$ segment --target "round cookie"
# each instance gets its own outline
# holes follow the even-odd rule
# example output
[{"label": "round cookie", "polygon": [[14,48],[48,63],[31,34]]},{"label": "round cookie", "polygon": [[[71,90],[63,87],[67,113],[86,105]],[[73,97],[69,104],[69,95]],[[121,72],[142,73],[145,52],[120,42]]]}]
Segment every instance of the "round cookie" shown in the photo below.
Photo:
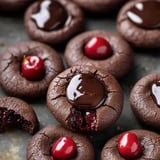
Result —
[{"label": "round cookie", "polygon": [[39,123],[36,114],[31,106],[22,100],[14,97],[0,97],[0,132],[4,132],[6,129],[11,128],[19,128],[28,132],[31,134],[33,134],[38,130],[39,126]]},{"label": "round cookie", "polygon": [[48,89],[47,96],[47,105],[51,112],[58,121],[64,126],[69,129],[77,132],[92,133],[108,128],[118,119],[121,113],[123,105],[123,94],[119,84],[115,78],[110,74],[101,70],[97,70],[96,68],[90,65],[82,66],[76,66],[69,68],[54,78],[50,84]]},{"label": "round cookie", "polygon": [[1,0],[0,3],[0,12],[12,13],[16,12],[14,13],[25,10],[34,0]]},{"label": "round cookie", "polygon": [[117,1],[109,0],[86,0],[88,1],[84,0],[72,0],[75,2],[81,7],[85,10],[92,13],[105,13],[113,11],[116,9],[120,8],[124,2],[128,1],[126,0],[115,0]]},{"label": "round cookie", "polygon": [[[24,42],[18,43],[12,46],[10,46],[1,54],[0,61],[0,83],[2,87],[6,92],[8,94],[16,97],[27,98],[34,98],[44,96],[46,93],[50,82],[57,74],[61,72],[64,68],[62,60],[60,56],[57,52],[50,47],[44,44],[38,42],[32,41],[28,41],[30,42]],[[39,80],[33,81],[27,79],[22,75],[21,68],[22,62],[24,58],[24,56],[28,56],[31,55],[40,56],[44,63],[45,68],[45,72],[43,78]]]},{"label": "round cookie", "polygon": [[44,0],[42,1],[38,1],[31,5],[27,10],[25,15],[25,19],[24,21],[26,30],[30,37],[35,40],[53,45],[58,44],[65,42],[73,36],[78,33],[83,29],[84,23],[84,17],[82,12],[80,8],[74,3],[70,1],[64,0],[53,0],[55,1],[48,0]]},{"label": "round cookie", "polygon": [[141,122],[147,126],[148,126],[153,129],[157,129],[160,130],[160,107],[160,99],[159,94],[160,96],[160,89],[159,91],[160,85],[160,73],[152,73],[142,78],[136,83],[131,92],[130,97],[130,104],[133,111],[136,116],[140,121]]},{"label": "round cookie", "polygon": [[[143,160],[146,159],[150,159],[159,160],[160,144],[160,136],[156,133],[150,131],[139,129],[135,130],[132,130],[128,132],[134,133],[137,136],[140,143],[142,147],[142,152],[140,156],[140,157],[134,159]],[[119,135],[114,137],[107,142],[106,143],[103,148],[101,155],[101,160],[109,160],[113,159],[118,160],[125,160],[125,158],[121,156],[121,153],[120,155],[117,145],[118,147],[118,143],[120,136],[125,133],[123,133]],[[124,142],[128,141],[127,137],[126,135],[126,141]],[[138,147],[136,146],[132,147],[134,148]],[[131,158],[133,159],[135,158]]]},{"label": "round cookie", "polygon": [[[65,53],[65,57],[66,63],[70,66],[78,65],[82,65],[88,63],[90,63],[96,67],[102,69],[109,72],[115,76],[117,78],[122,78],[131,68],[133,64],[134,59],[132,50],[128,44],[119,36],[113,33],[108,32],[101,30],[94,30],[96,31],[91,31],[85,32],[81,34],[70,40],[66,47]],[[84,47],[88,41],[92,38],[99,37],[99,36],[104,39],[110,44],[112,53],[109,57],[102,59],[93,59],[85,55],[85,52]],[[103,45],[99,47],[99,50],[104,50],[104,46]]]},{"label": "round cookie", "polygon": [[79,133],[74,133],[58,125],[51,125],[49,126],[48,126],[39,131],[36,135],[33,136],[28,145],[27,150],[27,160],[36,160],[40,159],[47,160],[53,160],[53,158],[51,154],[51,148],[54,143],[57,139],[61,137],[66,136],[70,137],[75,143],[77,147],[77,151],[76,155],[71,159],[76,160],[84,160],[82,159],[89,160],[93,160],[94,158],[94,150],[92,145],[88,138],[86,136],[78,134]]},{"label": "round cookie", "polygon": [[160,1],[158,0],[137,0],[133,1],[130,1],[127,3],[122,7],[117,19],[117,28],[122,37],[128,41],[132,46],[140,48],[160,48],[160,10],[159,12],[160,5]]}]

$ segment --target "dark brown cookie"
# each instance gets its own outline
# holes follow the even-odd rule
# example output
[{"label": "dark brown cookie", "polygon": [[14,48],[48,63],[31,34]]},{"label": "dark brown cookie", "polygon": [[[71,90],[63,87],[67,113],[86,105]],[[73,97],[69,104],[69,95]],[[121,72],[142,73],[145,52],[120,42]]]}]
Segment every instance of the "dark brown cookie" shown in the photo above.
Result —
[{"label": "dark brown cookie", "polygon": [[92,145],[88,138],[83,135],[77,134],[70,131],[62,127],[57,125],[58,126],[51,125],[41,130],[35,135],[32,138],[28,145],[27,150],[27,160],[40,160],[38,159],[45,160],[53,160],[53,158],[51,154],[51,148],[53,143],[59,138],[65,136],[67,136],[73,139],[73,140],[76,144],[77,148],[77,152],[75,156],[71,159],[76,160],[94,160],[94,150]]},{"label": "dark brown cookie", "polygon": [[120,34],[131,44],[135,47],[144,48],[160,48],[160,9],[159,11],[160,5],[160,1],[158,0],[137,0],[133,1],[130,1],[123,6],[118,16],[117,23],[117,28]]},{"label": "dark brown cookie", "polygon": [[[32,41],[28,42],[25,42],[19,43],[9,47],[1,54],[0,61],[0,83],[3,89],[10,95],[23,98],[34,98],[38,97],[43,96],[45,95],[49,84],[52,79],[59,73],[64,69],[63,63],[61,58],[55,50],[44,44],[38,42]],[[21,67],[22,61],[24,57],[29,55],[33,55],[41,57],[43,59],[45,67],[45,73],[44,77],[40,80],[34,81],[27,80],[23,75],[22,77]]]},{"label": "dark brown cookie", "polygon": [[120,86],[116,80],[112,75],[101,70],[97,70],[94,66],[90,65],[82,66],[75,66],[66,70],[58,75],[50,84],[47,95],[47,101],[48,107],[56,119],[64,126],[74,131],[87,132],[96,132],[107,128],[111,126],[119,117],[121,113],[123,105],[123,94],[121,90]]},{"label": "dark brown cookie", "polygon": [[32,39],[46,43],[51,44],[58,44],[66,41],[79,32],[83,29],[84,23],[84,19],[83,14],[81,10],[77,5],[70,1],[64,0],[57,0],[53,1],[49,0],[45,0],[41,1],[38,1],[31,5],[26,12],[25,17],[25,27],[27,32]]},{"label": "dark brown cookie", "polygon": [[140,121],[141,122],[146,125],[153,129],[157,129],[160,130],[160,89],[160,73],[152,73],[142,78],[136,83],[131,92],[130,97],[130,102],[132,109],[136,116]]},{"label": "dark brown cookie", "polygon": [[[138,130],[134,130],[128,131],[134,133],[138,138],[142,146],[142,153],[140,157],[135,159],[142,160],[150,160],[154,159],[155,160],[159,160],[160,144],[160,136],[156,133],[150,131],[139,129],[140,130],[136,129]],[[126,160],[120,154],[118,150],[118,140],[122,134],[119,135],[114,137],[107,142],[104,147],[101,154],[101,160]],[[135,148],[136,146],[132,147]],[[126,141],[128,140],[127,138]]]},{"label": "dark brown cookie", "polygon": [[4,132],[7,128],[19,128],[28,132],[31,134],[35,133],[38,129],[39,127],[39,123],[36,114],[31,106],[22,100],[14,97],[1,97],[0,100],[0,132]]},{"label": "dark brown cookie", "polygon": [[[131,68],[132,67],[134,58],[133,59],[133,54],[132,50],[128,44],[119,36],[113,33],[108,32],[100,30],[96,30],[94,31],[89,31],[81,34],[72,39],[67,45],[65,52],[65,57],[66,63],[70,66],[78,65],[82,65],[88,63],[90,63],[96,67],[102,69],[109,72],[115,76],[116,78],[120,78],[124,76]],[[84,46],[92,37],[101,37],[108,41],[110,45],[112,50],[112,54],[110,57],[103,59],[100,60],[96,59],[92,59],[88,57],[85,55]]]},{"label": "dark brown cookie", "polygon": [[34,0],[1,0],[0,3],[0,12],[12,13],[16,13],[20,11],[24,11]]},{"label": "dark brown cookie", "polygon": [[88,1],[84,0],[72,0],[75,2],[81,7],[85,10],[90,12],[93,13],[105,13],[113,11],[116,9],[120,8],[124,2],[128,1],[126,0],[115,0],[117,1],[111,0],[86,0]]}]

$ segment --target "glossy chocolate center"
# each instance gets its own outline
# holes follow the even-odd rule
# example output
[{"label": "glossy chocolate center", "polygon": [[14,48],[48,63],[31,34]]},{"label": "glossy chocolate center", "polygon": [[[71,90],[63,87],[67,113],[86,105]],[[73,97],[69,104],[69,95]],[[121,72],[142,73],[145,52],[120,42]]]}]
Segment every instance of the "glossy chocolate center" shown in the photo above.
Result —
[{"label": "glossy chocolate center", "polygon": [[147,29],[155,29],[160,28],[160,1],[151,0],[151,1],[140,2],[135,4],[135,6],[130,9],[127,13],[128,18],[135,24],[140,27]]},{"label": "glossy chocolate center", "polygon": [[32,18],[35,22],[38,28],[42,29],[46,31],[50,31],[53,30],[58,29],[64,26],[67,21],[68,17],[67,11],[65,9],[61,4],[54,0],[44,0],[39,2],[37,9],[37,12],[32,15]]},{"label": "glossy chocolate center", "polygon": [[88,74],[77,74],[71,79],[69,85],[67,86],[66,93],[68,101],[75,107],[81,109],[94,109],[100,106],[104,101],[106,97],[105,90],[105,88],[102,82],[95,77],[94,75]]},{"label": "glossy chocolate center", "polygon": [[157,82],[153,84],[151,90],[152,88],[152,95],[157,104],[160,106],[160,81]]}]

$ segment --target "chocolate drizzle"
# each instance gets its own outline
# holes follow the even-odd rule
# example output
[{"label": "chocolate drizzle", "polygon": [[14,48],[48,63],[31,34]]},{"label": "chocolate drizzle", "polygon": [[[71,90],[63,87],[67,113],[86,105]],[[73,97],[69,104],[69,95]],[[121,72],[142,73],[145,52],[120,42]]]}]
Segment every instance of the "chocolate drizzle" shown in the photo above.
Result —
[{"label": "chocolate drizzle", "polygon": [[135,6],[133,6],[127,13],[127,17],[128,15],[129,20],[138,26],[142,28],[149,29],[155,29],[160,28],[160,1],[152,0],[151,1],[147,1],[141,2],[136,3]]},{"label": "chocolate drizzle", "polygon": [[40,1],[40,3],[38,5],[36,13],[33,14],[31,18],[34,20],[38,28],[42,29],[46,31],[49,31],[58,29],[64,26],[68,20],[69,17],[67,12],[63,6],[58,2],[54,0],[42,0],[44,1]]},{"label": "chocolate drizzle", "polygon": [[67,87],[66,92],[67,98],[70,103],[75,107],[79,109],[94,109],[100,106],[104,101],[106,97],[105,90],[105,88],[102,82],[95,77],[94,75],[88,74],[77,74],[71,79]]}]

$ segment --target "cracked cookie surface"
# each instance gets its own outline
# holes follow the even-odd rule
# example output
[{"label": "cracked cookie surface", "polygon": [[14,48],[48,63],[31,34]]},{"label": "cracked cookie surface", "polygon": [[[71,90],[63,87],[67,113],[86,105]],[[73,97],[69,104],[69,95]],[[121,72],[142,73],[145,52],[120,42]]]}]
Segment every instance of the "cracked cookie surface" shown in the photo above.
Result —
[{"label": "cracked cookie surface", "polygon": [[[71,67],[75,65],[83,65],[87,63],[89,63],[93,65],[98,68],[103,69],[109,72],[115,76],[117,78],[121,78],[130,70],[133,65],[134,61],[133,52],[131,48],[121,37],[116,34],[102,30],[92,30],[94,31],[89,31],[82,33],[75,37],[70,40],[67,45],[65,50],[64,57],[66,61],[67,65]],[[86,56],[85,53],[84,47],[87,42],[92,38],[97,36],[103,38],[108,41],[111,47],[113,54],[107,58],[100,60],[96,59],[92,59]]]},{"label": "cracked cookie surface", "polygon": [[[143,149],[142,150],[142,155],[137,159],[140,160],[159,160],[160,144],[160,137],[157,133],[150,131],[139,129],[135,130],[131,130],[128,132],[132,132],[137,135],[138,138],[141,144]],[[117,160],[126,160],[120,154],[118,150],[118,140],[121,134],[112,138],[107,142],[106,143],[103,148],[101,155],[101,160],[108,160],[112,159]]]},{"label": "cracked cookie surface", "polygon": [[[50,47],[44,44],[38,42],[32,41],[28,42],[22,42],[9,47],[1,54],[0,61],[0,83],[2,87],[9,95],[22,98],[34,98],[45,95],[49,84],[52,79],[59,73],[64,69],[63,63],[60,56],[57,52]],[[30,81],[23,77],[21,71],[21,63],[25,55],[26,56],[28,55],[32,55],[39,56],[43,59],[45,67],[45,73],[44,78],[38,81]]]},{"label": "cracked cookie surface", "polygon": [[[148,28],[150,29],[143,28],[138,25],[137,25],[130,20],[128,16],[129,12],[128,11],[131,11],[133,7],[137,7],[133,10],[137,11],[134,13],[130,12],[134,17],[137,17],[138,21],[143,22],[143,19],[136,14],[137,12],[141,14],[145,11],[145,9],[147,10],[147,7],[144,6],[145,2],[157,2],[156,7],[157,5],[157,13],[159,13],[155,16],[152,15],[154,14],[148,14],[145,19],[148,22],[152,20],[153,20],[154,23],[154,18],[156,17],[158,18],[159,16],[159,22],[160,20],[160,15],[159,8],[158,8],[160,4],[159,0],[152,1],[146,0],[137,0],[133,1],[130,1],[125,4],[121,9],[118,15],[117,22],[117,27],[118,31],[124,39],[128,41],[133,47],[139,48],[143,48],[147,49],[147,48],[151,49],[155,48],[159,49],[160,47],[160,32],[159,25],[158,23],[157,28]],[[153,12],[156,11],[156,8],[149,8],[148,10]],[[150,13],[147,11],[146,11],[146,13]],[[149,7],[151,6],[149,3]],[[147,19],[148,17],[148,21]]]},{"label": "cracked cookie surface", "polygon": [[[47,94],[47,103],[48,107],[53,115],[61,124],[70,129],[74,131],[87,132],[96,132],[102,130],[111,126],[119,117],[122,110],[123,104],[123,94],[120,86],[116,79],[110,74],[105,72],[101,70],[97,70],[96,68],[91,65],[82,66],[75,66],[68,69],[56,76],[50,84]],[[84,100],[80,105],[80,108],[77,108],[77,105],[72,104],[68,101],[66,93],[66,89],[70,82],[73,77],[79,74],[90,74],[94,77],[96,77],[98,81],[103,82],[103,86],[105,90],[106,95],[102,104],[96,108],[90,108],[89,104],[85,109]],[[92,92],[90,93],[88,90],[84,92],[95,95],[94,94],[96,95],[96,90],[93,89]],[[81,83],[78,87],[82,88],[84,87]],[[86,85],[90,85],[94,88],[94,85],[92,86],[92,83]],[[86,99],[85,104],[88,104]]]},{"label": "cracked cookie surface", "polygon": [[39,123],[35,112],[30,105],[25,102],[22,100],[18,98],[12,97],[1,97],[0,100],[0,132],[3,132],[7,129],[12,128],[19,128],[28,132],[31,134],[33,134],[37,131],[39,127]]},{"label": "cracked cookie surface", "polygon": [[86,136],[76,133],[74,133],[66,129],[59,125],[51,125],[49,126],[48,126],[39,131],[36,135],[33,136],[29,143],[27,147],[27,160],[40,160],[38,159],[45,160],[53,160],[53,158],[51,154],[51,149],[52,145],[55,141],[61,137],[66,136],[68,136],[73,139],[73,140],[76,144],[77,148],[77,152],[75,156],[71,159],[76,160],[93,160],[95,155],[94,154],[94,150],[92,145],[90,141]]},{"label": "cracked cookie surface", "polygon": [[[83,13],[80,8],[77,4],[71,1],[64,0],[60,0],[56,1],[59,5],[54,7],[54,5],[52,6],[53,1],[51,0],[44,0],[42,1],[37,1],[30,6],[28,8],[25,14],[25,16],[24,21],[26,30],[28,34],[32,39],[45,43],[53,45],[60,44],[65,42],[75,35],[83,30],[84,26],[84,18]],[[36,13],[37,15],[35,16],[39,17],[40,23],[41,25],[42,23],[47,21],[48,23],[48,17],[53,17],[51,21],[55,21],[55,27],[59,26],[60,20],[64,18],[67,13],[67,20],[65,20],[65,24],[60,26],[59,28],[54,28],[53,25],[49,31],[44,30],[44,28],[38,28],[36,24],[32,17]],[[59,13],[63,11],[57,8],[59,8],[58,6],[60,5],[66,13],[64,14],[63,12],[61,16],[59,16]],[[39,11],[38,7],[42,9]],[[40,7],[38,6],[41,5]]]},{"label": "cracked cookie surface", "polygon": [[152,129],[160,130],[160,109],[159,102],[160,96],[159,98],[160,89],[159,91],[160,74],[158,73],[152,73],[148,75],[141,78],[133,87],[130,94],[130,104],[133,111],[138,120],[146,127],[148,127]]}]

